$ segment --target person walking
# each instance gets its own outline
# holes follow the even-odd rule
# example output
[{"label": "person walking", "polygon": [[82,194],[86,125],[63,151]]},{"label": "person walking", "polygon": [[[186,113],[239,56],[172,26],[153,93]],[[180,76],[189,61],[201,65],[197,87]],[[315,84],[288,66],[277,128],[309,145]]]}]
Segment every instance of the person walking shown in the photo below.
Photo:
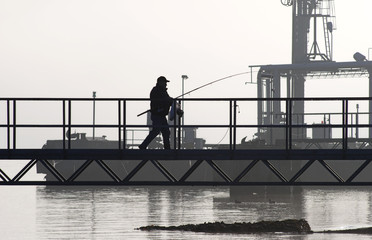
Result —
[{"label": "person walking", "polygon": [[164,76],[160,76],[157,80],[157,84],[151,91],[150,96],[151,106],[150,110],[152,123],[153,126],[147,137],[145,139],[138,147],[141,149],[146,149],[153,139],[161,132],[163,139],[164,149],[170,149],[170,132],[168,123],[166,117],[168,114],[171,106],[173,102],[173,98],[170,97],[167,91],[167,84],[169,81]]}]

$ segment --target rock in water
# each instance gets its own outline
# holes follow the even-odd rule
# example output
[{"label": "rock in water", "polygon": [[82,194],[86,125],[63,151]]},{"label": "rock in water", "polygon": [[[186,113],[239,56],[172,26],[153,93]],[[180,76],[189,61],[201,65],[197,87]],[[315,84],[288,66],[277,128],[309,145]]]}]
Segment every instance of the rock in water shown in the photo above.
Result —
[{"label": "rock in water", "polygon": [[171,226],[167,227],[163,226],[155,226],[153,225],[144,227],[140,227],[139,230],[149,231],[156,230],[179,231],[207,232],[210,233],[263,233],[267,232],[306,233],[311,233],[312,231],[307,221],[303,219],[298,220],[292,219],[280,221],[264,221],[253,223],[248,222],[248,223],[243,222],[239,223],[227,224],[223,222],[219,222],[198,224],[192,224],[176,226]]}]

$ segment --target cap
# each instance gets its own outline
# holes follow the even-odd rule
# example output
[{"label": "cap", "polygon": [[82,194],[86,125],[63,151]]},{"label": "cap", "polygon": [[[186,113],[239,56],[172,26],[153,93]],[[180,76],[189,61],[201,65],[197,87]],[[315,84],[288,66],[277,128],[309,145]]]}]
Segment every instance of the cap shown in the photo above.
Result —
[{"label": "cap", "polygon": [[164,77],[164,76],[160,76],[157,80],[157,82],[171,82]]}]

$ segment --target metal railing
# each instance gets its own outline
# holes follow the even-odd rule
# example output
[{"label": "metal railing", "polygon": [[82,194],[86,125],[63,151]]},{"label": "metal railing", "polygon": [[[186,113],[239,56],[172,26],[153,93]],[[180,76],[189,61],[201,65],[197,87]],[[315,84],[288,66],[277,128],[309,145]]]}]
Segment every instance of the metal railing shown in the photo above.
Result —
[{"label": "metal railing", "polygon": [[[143,132],[152,125],[138,123],[144,120],[136,118],[139,104],[144,107],[148,106],[149,99],[76,99],[54,98],[0,98],[0,160],[28,160],[27,164],[13,177],[0,168],[0,184],[11,185],[23,184],[80,185],[88,184],[123,185],[283,185],[287,186],[300,185],[372,185],[372,180],[355,181],[372,161],[372,142],[369,137],[371,128],[369,111],[357,112],[350,111],[350,103],[362,103],[363,108],[369,108],[372,98],[305,98],[291,99],[287,98],[273,99],[239,98],[227,99],[214,98],[204,99],[184,99],[185,103],[195,103],[194,108],[189,108],[186,112],[197,112],[204,103],[215,103],[218,108],[203,109],[204,116],[198,120],[187,118],[197,123],[182,125],[180,119],[170,126],[174,136],[182,136],[181,131],[186,128],[228,129],[229,135],[227,142],[221,146],[201,149],[184,149],[180,137],[173,139],[175,150],[140,150],[128,149],[129,134],[133,137],[133,128]],[[76,146],[72,131],[80,128],[113,130],[116,139],[109,149],[86,149],[84,145]],[[57,140],[59,144],[50,149],[30,149],[27,144],[23,147],[17,147],[18,141],[22,141],[25,136],[17,136],[24,129],[54,129],[58,129]],[[109,114],[112,122],[100,124],[86,123],[90,120],[76,120],[75,115],[84,116],[89,115],[85,106],[75,106],[82,102],[91,103],[92,101],[112,104],[111,109],[104,107],[104,117]],[[316,163],[330,174],[334,181],[301,181],[301,179]],[[78,181],[79,177],[94,163],[99,170],[103,170],[111,181]],[[22,181],[22,178],[36,165],[44,169],[56,181]],[[134,180],[146,164],[151,164],[167,181],[154,180],[150,181]],[[280,106],[283,110],[270,108],[259,117],[248,110],[249,116],[241,117],[239,113],[243,105],[254,105],[261,101],[263,106]],[[218,175],[222,181],[196,181],[190,180],[193,174],[202,167],[204,163],[212,169],[212,174]],[[333,169],[328,161],[349,160],[356,164],[355,171],[343,176]],[[294,104],[297,100],[307,103],[320,103],[320,106],[338,103],[336,109],[322,111],[318,105],[310,110],[299,113],[294,111]],[[275,177],[265,181],[248,181],[244,180],[260,163],[271,174]],[[265,142],[253,146],[242,142],[238,143],[238,138],[247,129],[251,129],[261,134],[257,137]],[[229,174],[216,161],[233,160],[248,161],[247,165],[238,167],[236,176]],[[36,123],[32,123],[30,115],[37,115],[42,112],[38,104],[47,102],[57,103],[52,108],[46,108],[48,116],[54,116],[54,123],[49,123],[40,114]],[[323,135],[321,139],[311,138],[304,133],[309,129],[340,130],[340,136]],[[124,160],[133,163],[131,170],[122,169],[121,173],[108,163],[112,160],[119,164]],[[70,170],[67,177],[63,167],[58,167],[58,160],[71,166],[80,161],[82,165]],[[276,166],[273,161],[279,161],[286,167],[285,160],[289,160],[288,169],[289,175]],[[351,134],[353,128],[365,130],[363,138],[355,137]],[[320,124],[308,124],[315,115],[327,120]],[[362,147],[351,149],[350,142],[361,143]],[[178,162],[176,167],[166,166],[170,159]],[[180,177],[172,172],[185,169]],[[329,149],[320,149],[328,144],[334,145]],[[207,111],[212,111],[216,116],[205,119],[205,116],[213,116]],[[297,170],[292,169],[292,163],[299,165]],[[28,106],[20,106],[24,103],[32,103],[32,107]],[[361,120],[352,122],[353,116]],[[318,148],[314,150],[309,148],[316,145]],[[37,136],[27,136],[32,140]],[[263,120],[258,123],[256,119]]]},{"label": "metal railing", "polygon": [[[224,99],[220,98],[198,99],[194,99],[184,99],[185,103],[189,103],[193,102],[197,105],[202,102],[206,102],[221,103],[221,106],[228,102],[228,122],[221,124],[213,124],[214,119],[211,117],[212,124],[189,124],[181,125],[181,120],[169,126],[175,136],[181,136],[181,129],[190,128],[220,128],[229,129],[228,149],[233,150],[237,149],[237,133],[242,129],[283,129],[285,133],[283,137],[286,150],[291,150],[293,145],[294,129],[310,129],[319,128],[342,129],[342,135],[340,139],[342,142],[342,149],[347,150],[349,137],[348,133],[350,129],[371,129],[371,122],[357,123],[350,123],[350,116],[356,115],[357,113],[349,111],[349,101],[371,102],[372,98],[300,98],[296,99],[290,98],[271,99],[239,98]],[[71,144],[72,140],[71,136],[73,128],[86,128],[90,129],[97,128],[117,129],[117,149],[126,149],[126,143],[131,140],[127,138],[128,130],[136,128],[145,130],[153,126],[145,124],[128,124],[127,118],[136,114],[133,110],[129,113],[126,106],[130,103],[143,102],[149,103],[149,99],[136,98],[130,99],[108,99],[72,98],[68,99],[64,98],[0,98],[0,105],[3,106],[2,111],[3,119],[0,123],[0,129],[5,130],[0,133],[0,137],[6,140],[6,146],[0,146],[0,149],[17,150],[17,131],[24,128],[39,129],[58,128],[61,132],[60,138],[63,144],[61,148],[65,150],[71,149]],[[341,123],[318,124],[310,125],[306,123],[300,124],[294,122],[294,118],[299,114],[293,112],[293,103],[297,101],[312,102],[338,102],[342,104],[342,109],[331,114],[335,115],[340,115],[342,119]],[[248,102],[255,103],[260,102],[276,102],[284,103],[285,112],[280,113],[285,122],[278,124],[271,123],[267,124],[262,123],[248,124],[238,124],[238,115],[237,110],[238,104]],[[78,124],[72,122],[73,113],[72,115],[73,104],[80,102],[94,102],[92,101],[116,103],[116,112],[117,118],[116,123],[110,124],[94,124],[90,123]],[[35,103],[35,109],[30,109],[36,113],[41,111],[37,107],[37,103],[44,102],[49,102],[60,103],[61,109],[53,109],[54,112],[49,114],[56,114],[60,113],[62,119],[56,124],[51,124],[39,123],[35,124],[25,123],[18,123],[17,107],[22,102]],[[181,138],[174,138],[174,145],[176,149],[181,149]],[[370,113],[364,112],[358,114],[370,117]],[[314,115],[314,113],[306,113],[305,111],[304,116]],[[325,115],[331,113],[320,112],[319,115]],[[270,112],[271,117],[279,113]],[[175,101],[182,102],[181,98]]]}]

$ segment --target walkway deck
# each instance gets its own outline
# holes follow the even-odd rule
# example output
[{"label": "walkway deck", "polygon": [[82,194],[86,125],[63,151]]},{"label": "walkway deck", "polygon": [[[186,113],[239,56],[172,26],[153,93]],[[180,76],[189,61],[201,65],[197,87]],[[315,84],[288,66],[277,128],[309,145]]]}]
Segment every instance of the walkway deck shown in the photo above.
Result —
[{"label": "walkway deck", "polygon": [[84,160],[88,159],[97,160],[361,160],[372,159],[372,149],[350,149],[346,150],[340,149],[312,149],[294,150],[252,149],[244,150],[240,149],[236,150],[163,150],[138,150],[130,149],[126,150],[108,149],[68,149],[64,150],[56,149],[18,149],[14,150],[0,150],[0,159],[24,159],[26,160],[33,159],[74,160]]}]

